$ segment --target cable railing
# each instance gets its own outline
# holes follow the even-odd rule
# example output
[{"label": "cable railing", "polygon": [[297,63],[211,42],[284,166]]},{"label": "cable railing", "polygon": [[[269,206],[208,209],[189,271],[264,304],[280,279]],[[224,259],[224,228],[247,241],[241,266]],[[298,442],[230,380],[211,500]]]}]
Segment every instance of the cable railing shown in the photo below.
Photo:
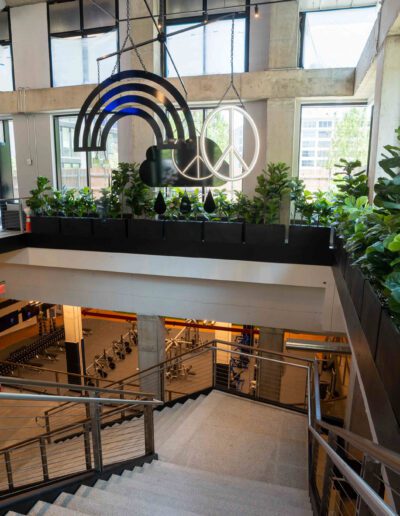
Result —
[{"label": "cable railing", "polygon": [[[399,501],[400,456],[349,431],[328,424],[322,419],[318,361],[224,341],[214,340],[117,382],[121,388],[112,389],[81,386],[88,391],[76,399],[57,397],[57,401],[69,402],[68,416],[73,415],[79,405],[86,408],[70,424],[57,427],[57,419],[63,416],[48,405],[56,398],[52,396],[41,397],[41,412],[50,412],[51,430],[37,429],[31,403],[16,415],[29,420],[25,428],[38,432],[27,442],[21,442],[21,432],[1,429],[0,480],[6,492],[21,488],[27,480],[37,482],[58,475],[64,476],[101,467],[154,451],[154,432],[152,418],[146,428],[146,414],[154,405],[188,396],[209,389],[216,389],[294,410],[307,414],[308,443],[309,490],[315,514],[349,516],[364,514],[392,515],[398,513]],[[134,397],[152,391],[160,401],[149,399],[129,399],[129,392],[125,388],[126,381],[139,385],[139,391],[130,394]],[[60,467],[67,458],[66,470]],[[96,397],[94,401],[87,393],[93,393]],[[99,458],[99,437],[101,454]]]},{"label": "cable railing", "polygon": [[[82,385],[82,396],[74,397],[69,395],[33,394],[13,392],[0,392],[0,398],[2,415],[0,427],[0,500],[10,495],[25,491],[31,486],[44,484],[89,471],[100,472],[107,466],[154,453],[154,439],[153,408],[163,402],[153,398],[139,398],[137,393]],[[38,414],[65,402],[73,402],[75,407],[80,406],[84,409],[76,413],[76,420],[50,431],[37,425]],[[2,386],[13,387],[18,384],[36,386],[39,382],[34,380],[0,377]],[[76,385],[60,384],[61,389],[77,389]],[[42,382],[47,386],[55,387],[51,382]]]}]

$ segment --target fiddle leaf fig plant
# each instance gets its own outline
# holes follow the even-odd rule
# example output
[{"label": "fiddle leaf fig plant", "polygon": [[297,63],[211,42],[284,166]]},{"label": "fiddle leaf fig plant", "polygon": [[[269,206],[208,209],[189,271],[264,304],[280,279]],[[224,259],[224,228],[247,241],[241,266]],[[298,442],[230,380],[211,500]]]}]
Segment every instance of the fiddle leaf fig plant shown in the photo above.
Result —
[{"label": "fiddle leaf fig plant", "polygon": [[47,177],[42,176],[38,176],[36,180],[36,187],[30,191],[31,197],[27,200],[26,204],[32,211],[34,215],[39,216],[45,216],[49,214],[49,203],[50,195],[52,188],[50,181]]},{"label": "fiddle leaf fig plant", "polygon": [[126,204],[131,210],[132,216],[135,217],[151,216],[154,202],[154,195],[152,190],[142,180],[139,173],[140,166],[135,163],[128,166],[128,176],[129,180],[128,185],[125,189]]},{"label": "fiddle leaf fig plant", "polygon": [[374,187],[375,193],[374,204],[387,210],[392,213],[400,213],[400,131],[400,126],[396,131],[399,146],[387,145],[384,148],[389,155],[383,154],[383,158],[379,163],[379,164],[386,174],[386,176],[379,177]]},{"label": "fiddle leaf fig plant", "polygon": [[252,218],[255,223],[269,224],[278,223],[280,219],[280,210],[283,198],[290,193],[290,181],[288,173],[290,169],[286,164],[282,162],[276,163],[268,163],[267,170],[263,170],[261,174],[257,177],[257,186],[255,189],[256,195],[253,200],[254,205]]}]

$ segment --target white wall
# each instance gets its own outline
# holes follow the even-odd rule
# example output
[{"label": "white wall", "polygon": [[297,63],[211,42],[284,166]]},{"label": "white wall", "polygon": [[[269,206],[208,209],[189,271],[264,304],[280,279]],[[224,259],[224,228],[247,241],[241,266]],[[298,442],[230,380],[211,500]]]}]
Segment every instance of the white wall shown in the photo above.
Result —
[{"label": "white wall", "polygon": [[159,315],[172,317],[215,320],[305,331],[341,332],[344,328],[343,317],[337,295],[331,267],[189,258],[43,249],[25,249],[0,256],[0,268],[2,276],[6,281],[9,295],[17,299],[34,298],[53,303],[135,312],[145,315]]}]

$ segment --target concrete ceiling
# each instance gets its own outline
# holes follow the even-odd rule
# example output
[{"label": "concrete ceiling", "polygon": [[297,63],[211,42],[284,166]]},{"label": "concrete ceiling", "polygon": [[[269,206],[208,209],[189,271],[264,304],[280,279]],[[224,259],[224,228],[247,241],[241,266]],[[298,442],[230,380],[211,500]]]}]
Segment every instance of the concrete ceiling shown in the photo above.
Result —
[{"label": "concrete ceiling", "polygon": [[359,7],[363,7],[372,6],[377,4],[377,0],[299,0],[299,6],[301,11],[314,10],[320,10],[340,8]]}]

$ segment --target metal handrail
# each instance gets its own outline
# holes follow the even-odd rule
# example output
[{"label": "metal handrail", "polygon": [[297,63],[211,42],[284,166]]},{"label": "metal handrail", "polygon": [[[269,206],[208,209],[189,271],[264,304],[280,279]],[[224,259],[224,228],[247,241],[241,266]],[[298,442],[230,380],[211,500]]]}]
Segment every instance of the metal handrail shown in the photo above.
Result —
[{"label": "metal handrail", "polygon": [[[69,390],[78,390],[82,392],[87,391],[99,392],[123,395],[138,395],[146,397],[152,397],[153,393],[143,393],[139,391],[127,391],[93,386],[63,383],[58,383],[49,381],[45,381],[29,379],[13,378],[0,376],[0,384],[7,385],[26,385],[46,387],[61,388]],[[74,403],[79,401],[79,397],[71,397]],[[55,395],[49,395],[54,398]],[[58,395],[57,398],[63,397]]]},{"label": "metal handrail", "polygon": [[[356,446],[359,450],[377,460],[382,464],[396,471],[400,468],[400,456],[394,452],[360,437],[350,431],[338,428],[323,422],[321,416],[320,387],[318,367],[316,360],[313,365],[314,373],[314,397],[315,425],[323,428],[331,432],[335,436],[344,438],[346,442]],[[314,427],[309,412],[309,421],[308,428],[311,433],[318,443],[325,451],[335,465],[343,475],[345,479],[374,513],[374,514],[392,516],[398,514],[361,478],[320,435]],[[311,406],[310,402],[312,390],[311,385],[311,374],[308,377],[308,385],[309,411],[311,410]]]},{"label": "metal handrail", "polygon": [[47,401],[51,402],[64,401],[72,401],[75,403],[91,403],[96,402],[100,404],[111,404],[118,405],[116,404],[133,405],[161,405],[164,403],[160,400],[155,399],[151,400],[130,400],[118,398],[83,397],[61,396],[57,396],[42,394],[11,393],[0,392],[0,400],[6,399],[7,400],[14,400],[19,401],[23,400],[30,401]]}]

